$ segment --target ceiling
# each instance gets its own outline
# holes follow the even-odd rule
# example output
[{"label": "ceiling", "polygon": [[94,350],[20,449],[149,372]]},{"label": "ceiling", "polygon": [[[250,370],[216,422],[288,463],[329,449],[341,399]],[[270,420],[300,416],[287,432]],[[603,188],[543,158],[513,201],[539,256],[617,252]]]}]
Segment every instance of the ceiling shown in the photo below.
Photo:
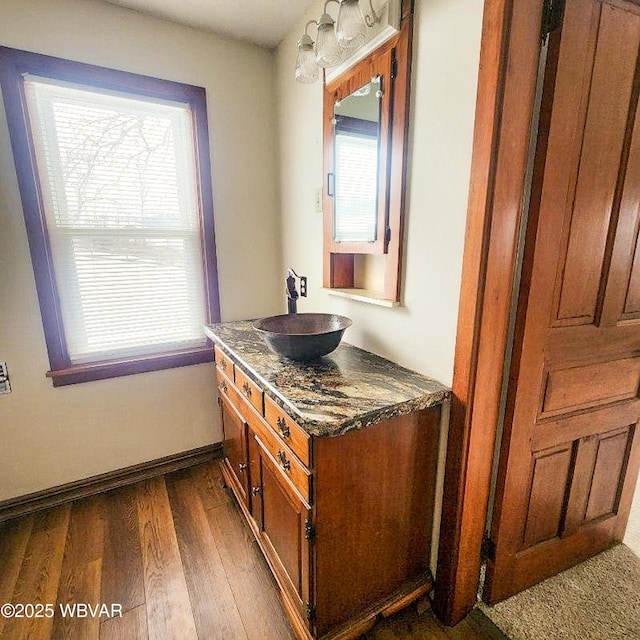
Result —
[{"label": "ceiling", "polygon": [[164,18],[176,22],[267,47],[275,47],[315,0],[106,0],[107,2]]}]

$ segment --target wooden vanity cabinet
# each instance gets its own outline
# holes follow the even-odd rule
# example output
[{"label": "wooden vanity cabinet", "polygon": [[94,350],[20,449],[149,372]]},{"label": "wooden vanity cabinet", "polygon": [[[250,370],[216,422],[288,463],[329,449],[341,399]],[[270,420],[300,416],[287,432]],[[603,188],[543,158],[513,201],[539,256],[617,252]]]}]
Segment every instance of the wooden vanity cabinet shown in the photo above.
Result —
[{"label": "wooden vanity cabinet", "polygon": [[[370,426],[331,437],[310,436],[276,405],[245,372],[241,362],[233,362],[235,383],[218,367],[216,371],[224,434],[224,478],[236,497],[280,587],[283,604],[299,639],[354,639],[371,627],[378,616],[391,614],[428,592],[433,584],[429,568],[440,413],[440,406],[393,417]],[[229,355],[224,355],[228,371]]]}]

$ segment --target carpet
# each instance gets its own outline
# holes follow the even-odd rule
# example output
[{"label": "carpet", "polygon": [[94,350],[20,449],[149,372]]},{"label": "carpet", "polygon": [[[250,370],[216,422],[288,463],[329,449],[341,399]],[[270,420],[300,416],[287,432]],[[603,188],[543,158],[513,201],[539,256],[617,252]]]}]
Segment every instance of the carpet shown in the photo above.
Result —
[{"label": "carpet", "polygon": [[625,544],[620,544],[579,565],[541,583],[494,606],[481,603],[480,608],[506,635],[515,640],[640,640],[640,559]]}]

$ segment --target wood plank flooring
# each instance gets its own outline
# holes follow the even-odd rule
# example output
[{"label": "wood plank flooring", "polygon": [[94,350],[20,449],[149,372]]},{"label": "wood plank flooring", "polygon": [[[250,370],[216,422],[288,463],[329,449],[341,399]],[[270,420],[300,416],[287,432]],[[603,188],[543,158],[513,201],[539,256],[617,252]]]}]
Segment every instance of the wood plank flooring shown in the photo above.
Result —
[{"label": "wood plank flooring", "polygon": [[[0,525],[0,604],[53,604],[53,616],[0,618],[1,640],[139,640],[286,640],[295,638],[279,601],[278,588],[247,525],[230,494],[222,488],[220,468],[217,460],[11,521]],[[369,640],[429,639],[481,640],[505,638],[481,613],[475,612],[454,629],[441,626],[429,610],[419,615],[414,606],[381,622],[365,637]],[[59,607],[76,603],[121,605],[122,615],[113,615],[111,610],[96,616],[63,616]]]}]

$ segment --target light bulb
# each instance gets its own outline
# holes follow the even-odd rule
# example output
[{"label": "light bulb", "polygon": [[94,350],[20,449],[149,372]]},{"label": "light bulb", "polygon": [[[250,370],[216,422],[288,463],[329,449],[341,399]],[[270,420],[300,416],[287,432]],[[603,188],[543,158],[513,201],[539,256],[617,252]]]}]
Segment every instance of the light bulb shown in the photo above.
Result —
[{"label": "light bulb", "polygon": [[332,67],[339,63],[342,57],[342,52],[338,44],[335,31],[334,22],[329,14],[323,14],[318,23],[318,31],[316,45],[316,56],[317,64],[323,67]]},{"label": "light bulb", "polygon": [[342,0],[338,15],[336,33],[339,46],[345,49],[351,49],[361,46],[366,41],[366,27],[364,17],[359,4],[359,0]]},{"label": "light bulb", "polygon": [[319,79],[319,71],[315,53],[313,47],[313,42],[309,36],[305,34],[300,39],[298,43],[298,53],[295,72],[295,78],[298,82],[305,83],[312,83]]}]

